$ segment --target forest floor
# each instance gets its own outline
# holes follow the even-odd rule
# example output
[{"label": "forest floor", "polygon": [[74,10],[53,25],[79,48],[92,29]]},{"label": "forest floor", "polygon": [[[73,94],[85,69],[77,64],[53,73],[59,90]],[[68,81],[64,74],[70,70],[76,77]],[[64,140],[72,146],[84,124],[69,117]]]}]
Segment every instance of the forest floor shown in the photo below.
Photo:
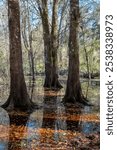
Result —
[{"label": "forest floor", "polygon": [[100,150],[100,131],[99,108],[99,85],[90,84],[88,91],[85,83],[81,84],[85,95],[87,90],[88,92],[87,96],[89,100],[95,105],[93,106],[86,106],[81,108],[79,105],[70,104],[65,106],[61,101],[63,97],[65,91],[65,87],[59,91],[45,91],[39,88],[43,84],[40,79],[36,83],[36,87],[33,91],[33,100],[40,105],[40,109],[36,110],[30,114],[23,112],[13,111],[8,113],[4,109],[0,108],[0,150]]}]

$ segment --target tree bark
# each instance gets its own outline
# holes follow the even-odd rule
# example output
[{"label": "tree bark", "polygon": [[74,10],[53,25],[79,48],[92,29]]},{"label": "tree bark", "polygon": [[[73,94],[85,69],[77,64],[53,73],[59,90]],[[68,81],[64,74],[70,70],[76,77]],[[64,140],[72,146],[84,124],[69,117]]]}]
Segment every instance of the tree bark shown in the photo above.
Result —
[{"label": "tree bark", "polygon": [[28,60],[30,69],[29,73],[31,76],[33,81],[35,81],[35,59],[34,55],[32,42],[33,40],[33,34],[31,29],[30,16],[30,12],[28,3],[27,1],[26,5],[24,1],[24,10],[25,8],[24,17],[22,19],[23,29],[22,34],[24,45],[26,49],[28,52]]},{"label": "tree bark", "polygon": [[78,0],[70,0],[70,18],[69,37],[69,41],[68,45],[69,49],[69,60],[68,77],[66,91],[64,99],[64,102],[68,102],[73,103],[78,102],[85,103],[84,98],[82,92],[80,81],[79,70],[79,52],[78,37],[79,21],[79,4]]},{"label": "tree bark", "polygon": [[57,52],[59,44],[58,41],[58,35],[57,24],[57,20],[58,14],[57,16],[58,6],[58,0],[54,0],[53,3],[52,19],[52,23],[51,36],[51,41],[52,55],[53,66],[52,71],[52,87],[57,88],[62,88],[62,86],[59,81],[58,78],[58,63]]},{"label": "tree bark", "polygon": [[48,10],[47,1],[43,0],[42,1],[42,7],[41,9],[40,4],[38,4],[39,6],[40,14],[42,19],[43,33],[44,45],[44,49],[45,65],[45,80],[44,87],[50,88],[51,87],[52,75],[52,69],[51,71],[52,67],[52,54],[50,44],[51,40],[50,33],[49,25],[48,14]]},{"label": "tree bark", "polygon": [[22,51],[21,44],[20,26],[20,15],[19,4],[19,0],[8,0],[8,11],[9,27],[9,31],[10,55],[10,93],[9,97],[7,101],[2,107],[6,108],[15,109],[20,109],[25,110],[33,108],[34,104],[33,103],[29,98],[29,95],[28,95],[25,81],[23,71]]},{"label": "tree bark", "polygon": [[29,52],[31,65],[31,73],[30,71],[32,78],[32,80],[35,81],[35,69],[34,65],[35,67],[34,60],[34,56],[32,44],[32,31],[28,34],[30,34],[29,37],[29,42],[30,48]]},{"label": "tree bark", "polygon": [[48,2],[49,1],[45,0],[40,1],[42,2],[42,6],[41,7],[38,1],[38,5],[40,13],[42,20],[43,31],[44,47],[45,63],[45,80],[44,87],[53,89],[54,87],[54,89],[58,88],[62,88],[62,86],[60,84],[58,80],[57,63],[57,52],[58,46],[56,45],[57,41],[56,25],[57,23],[56,24],[57,15],[56,17],[57,13],[57,1],[53,1],[53,8],[52,23],[52,27],[51,31],[50,31],[48,15]]}]

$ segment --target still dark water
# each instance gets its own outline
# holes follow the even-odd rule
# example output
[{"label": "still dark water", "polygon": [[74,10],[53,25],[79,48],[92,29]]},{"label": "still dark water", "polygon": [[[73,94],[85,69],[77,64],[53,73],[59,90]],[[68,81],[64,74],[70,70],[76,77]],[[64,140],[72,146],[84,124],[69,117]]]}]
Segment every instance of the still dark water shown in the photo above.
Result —
[{"label": "still dark water", "polygon": [[[30,114],[28,114],[21,112],[13,112],[7,113],[4,109],[0,108],[0,150],[58,150],[56,149],[63,150],[99,150],[99,133],[100,129],[99,122],[99,81],[94,80],[88,84],[88,82],[84,80],[81,80],[84,95],[86,95],[90,102],[94,104],[94,106],[86,106],[81,108],[76,105],[69,105],[65,106],[61,102],[65,92],[65,88],[66,78],[61,77],[61,82],[64,88],[59,91],[45,91],[43,88],[43,80],[41,77],[37,77],[36,81],[34,85],[27,80],[27,85],[30,96],[35,102],[39,104],[40,109],[36,110]],[[0,105],[7,99],[9,92],[9,85],[5,84],[0,84]]]}]

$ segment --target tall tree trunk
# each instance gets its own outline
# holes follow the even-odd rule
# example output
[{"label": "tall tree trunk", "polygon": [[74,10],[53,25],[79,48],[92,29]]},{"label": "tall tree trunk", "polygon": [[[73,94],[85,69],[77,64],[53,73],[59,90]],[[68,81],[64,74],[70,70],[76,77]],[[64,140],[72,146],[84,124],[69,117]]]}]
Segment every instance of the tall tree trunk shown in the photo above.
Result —
[{"label": "tall tree trunk", "polygon": [[[40,4],[38,0],[37,0],[38,4],[38,6],[42,20],[43,31],[44,47],[45,63],[45,80],[44,87],[51,88],[62,88],[62,87],[59,82],[58,80],[57,65],[57,50],[58,46],[56,42],[57,42],[57,35],[56,31],[57,32],[56,26],[57,22],[56,24],[57,12],[57,4],[56,6],[57,1],[53,1],[53,12],[52,23],[52,27],[51,31],[50,31],[48,15],[48,0],[44,0],[40,1],[42,2],[42,7]],[[53,28],[54,26],[54,30]],[[55,40],[54,38],[55,36]]]},{"label": "tall tree trunk", "polygon": [[29,34],[29,40],[30,50],[29,51],[31,64],[31,72],[32,80],[35,81],[35,70],[34,65],[35,67],[34,62],[34,57],[32,43],[32,30]]},{"label": "tall tree trunk", "polygon": [[52,87],[57,88],[62,88],[62,86],[58,80],[58,59],[57,57],[58,43],[59,45],[58,40],[58,35],[57,24],[57,20],[58,14],[57,16],[58,6],[58,0],[54,0],[53,3],[52,19],[52,24],[51,37],[51,41],[52,55],[53,64],[52,73]]},{"label": "tall tree trunk", "polygon": [[7,101],[2,107],[7,108],[7,107],[10,108],[15,109],[13,108],[23,109],[25,109],[24,110],[33,108],[34,104],[33,103],[29,98],[29,95],[28,95],[25,81],[23,71],[22,51],[21,44],[20,26],[20,15],[19,4],[19,0],[8,0],[8,11],[9,27],[9,31],[10,55],[10,93],[9,97]]},{"label": "tall tree trunk", "polygon": [[46,0],[42,0],[42,9],[40,6],[39,8],[42,20],[43,32],[44,45],[44,49],[45,65],[45,80],[44,87],[50,88],[51,87],[52,75],[52,53],[50,44],[51,42],[50,31],[49,26],[48,13],[48,9],[47,2]]},{"label": "tall tree trunk", "polygon": [[29,20],[27,20],[28,26],[28,30],[29,38],[28,36],[29,46],[29,52],[30,56],[31,68],[31,72],[32,80],[35,81],[35,75],[34,62],[34,54],[33,50],[32,41],[33,40],[32,37],[32,32],[30,18],[30,12],[28,3],[30,2],[27,2],[27,6],[25,7],[27,7],[28,15],[27,19]]},{"label": "tall tree trunk", "polygon": [[89,79],[91,79],[91,75],[89,67],[89,61],[88,54],[85,43],[85,33],[83,28],[83,24],[82,26],[81,30],[82,28],[83,41],[83,45],[85,54],[86,64],[88,76]]},{"label": "tall tree trunk", "polygon": [[22,20],[23,28],[22,34],[24,45],[26,49],[28,52],[28,59],[30,70],[29,72],[31,76],[33,81],[35,81],[35,66],[34,55],[32,43],[33,39],[32,40],[32,35],[33,33],[32,32],[30,20],[30,12],[28,3],[27,1],[25,5],[25,1],[24,3],[24,7],[25,11],[24,12],[24,16]]},{"label": "tall tree trunk", "polygon": [[85,103],[84,98],[82,92],[80,81],[79,70],[79,54],[78,37],[79,21],[79,4],[78,0],[70,0],[70,24],[69,31],[70,29],[69,38],[69,45],[68,43],[69,51],[69,62],[68,75],[67,86],[65,95],[64,100],[66,102],[81,102]]}]

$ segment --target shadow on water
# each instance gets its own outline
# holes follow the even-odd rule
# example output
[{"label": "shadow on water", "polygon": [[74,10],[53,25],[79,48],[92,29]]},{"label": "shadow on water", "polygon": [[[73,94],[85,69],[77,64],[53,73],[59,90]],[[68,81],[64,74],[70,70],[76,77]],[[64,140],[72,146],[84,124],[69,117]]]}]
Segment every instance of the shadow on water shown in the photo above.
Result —
[{"label": "shadow on water", "polygon": [[[94,87],[88,83],[89,87],[87,97],[91,97],[91,101],[96,105],[92,107],[87,106],[83,108],[79,108],[79,106],[73,105],[64,106],[64,105],[61,101],[64,94],[64,88],[60,91],[52,91],[43,89],[39,90],[36,82],[30,86],[30,91],[32,99],[37,101],[41,100],[41,108],[35,111],[30,114],[28,114],[21,112],[13,112],[7,113],[4,109],[0,108],[0,150],[33,150],[52,150],[52,148],[57,149],[70,150],[74,149],[78,149],[85,145],[87,147],[92,145],[86,145],[87,144],[93,143],[88,136],[94,134],[99,134],[99,108],[98,104],[99,98],[98,88],[96,87],[96,91],[94,95]],[[84,92],[87,91],[86,87],[87,83],[83,83]],[[96,137],[98,142],[99,142],[99,136],[97,137],[93,135],[93,140],[94,142]],[[74,140],[75,142],[77,146],[74,146]],[[97,149],[100,147],[98,143]],[[83,143],[85,139],[85,144]],[[80,140],[80,144],[78,143]],[[94,96],[93,98],[92,93]]]}]

